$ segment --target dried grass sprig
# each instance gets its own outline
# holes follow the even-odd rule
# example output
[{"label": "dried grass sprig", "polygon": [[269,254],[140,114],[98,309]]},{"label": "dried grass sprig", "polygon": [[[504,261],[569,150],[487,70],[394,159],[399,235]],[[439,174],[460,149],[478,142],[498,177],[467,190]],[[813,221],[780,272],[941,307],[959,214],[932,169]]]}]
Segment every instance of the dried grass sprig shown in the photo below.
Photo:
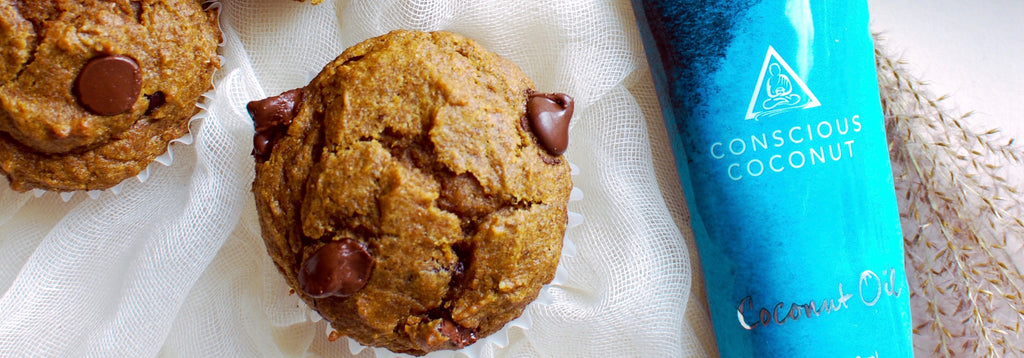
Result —
[{"label": "dried grass sprig", "polygon": [[918,356],[987,356],[991,357],[1024,356],[1024,281],[1020,269],[1024,260],[1020,255],[1024,240],[1024,208],[1021,189],[1007,179],[1024,171],[1022,151],[1013,141],[999,139],[997,130],[978,132],[967,126],[972,112],[955,116],[945,104],[947,97],[935,97],[928,92],[927,84],[909,74],[903,62],[885,51],[881,37],[876,35],[876,59],[879,83],[906,246],[906,266],[911,292],[912,313],[914,318],[915,350]]}]

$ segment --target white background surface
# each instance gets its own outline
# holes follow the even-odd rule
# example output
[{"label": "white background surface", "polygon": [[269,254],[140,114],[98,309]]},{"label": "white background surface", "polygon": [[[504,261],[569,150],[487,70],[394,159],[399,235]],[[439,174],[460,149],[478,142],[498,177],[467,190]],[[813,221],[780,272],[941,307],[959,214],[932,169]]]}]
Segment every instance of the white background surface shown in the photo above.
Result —
[{"label": "white background surface", "polygon": [[1001,128],[1003,137],[1024,141],[1024,0],[984,0],[980,1],[946,0],[915,1],[909,0],[869,0],[872,22],[872,31],[883,34],[886,46],[891,53],[900,54],[908,63],[908,67],[915,76],[930,83],[930,91],[937,96],[948,95],[947,107],[958,113],[975,111],[970,122],[972,128],[982,131],[994,128]]}]

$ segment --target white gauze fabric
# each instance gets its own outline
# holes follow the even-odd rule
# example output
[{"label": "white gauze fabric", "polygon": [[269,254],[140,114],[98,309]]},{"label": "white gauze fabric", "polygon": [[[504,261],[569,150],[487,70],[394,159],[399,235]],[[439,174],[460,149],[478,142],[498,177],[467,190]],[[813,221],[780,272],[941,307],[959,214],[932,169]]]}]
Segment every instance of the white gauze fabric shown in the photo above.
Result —
[{"label": "white gauze fabric", "polygon": [[[127,181],[121,193],[102,193],[96,200],[80,194],[65,202],[53,192],[38,198],[0,186],[0,356],[195,357],[345,357],[360,351],[345,339],[329,342],[327,325],[289,290],[265,252],[250,188],[253,177],[252,123],[244,108],[247,102],[305,85],[323,66],[353,44],[394,29],[445,30],[461,33],[520,66],[542,92],[566,92],[577,100],[566,157],[579,169],[573,178],[578,201],[570,202],[569,210],[583,215],[582,223],[567,231],[576,253],[561,260],[562,281],[548,287],[547,302],[529,305],[526,311],[527,324],[506,327],[507,342],[477,346],[462,353],[442,352],[435,356],[582,357],[632,356],[645,357],[705,356],[715,353],[706,311],[697,299],[704,294],[690,262],[695,262],[687,213],[629,1],[567,0],[506,1],[404,0],[327,1],[317,6],[283,0],[221,0],[223,66],[205,103],[206,117],[193,124],[194,145],[175,145],[175,161],[170,167],[155,165],[147,182]],[[358,356],[390,355],[364,349]]]}]

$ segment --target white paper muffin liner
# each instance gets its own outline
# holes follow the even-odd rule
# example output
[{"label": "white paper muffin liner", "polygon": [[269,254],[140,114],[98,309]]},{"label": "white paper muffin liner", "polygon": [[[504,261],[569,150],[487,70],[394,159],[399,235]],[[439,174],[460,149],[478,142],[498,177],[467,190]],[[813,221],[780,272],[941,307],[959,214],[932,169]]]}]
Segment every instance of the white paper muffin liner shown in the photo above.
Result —
[{"label": "white paper muffin liner", "polygon": [[[194,141],[192,126],[197,120],[209,118],[209,105],[215,102],[215,88],[202,94],[196,104],[200,111],[194,115],[188,120],[186,133],[182,136],[168,142],[166,151],[158,156],[137,175],[123,180],[119,183],[107,189],[69,191],[55,191],[35,188],[29,191],[34,197],[38,198],[50,192],[59,195],[64,202],[70,201],[76,193],[83,193],[92,199],[98,199],[102,193],[108,192],[118,196],[124,189],[125,183],[133,178],[144,184],[149,179],[152,166],[156,164],[161,164],[168,167],[174,163],[173,143],[179,143],[186,145],[192,145]],[[223,35],[223,29],[219,18],[221,5],[219,0],[207,0],[201,5],[206,9],[214,11],[218,17],[217,26]],[[218,70],[215,70],[211,77],[211,81],[216,78]],[[217,48],[223,47],[224,41],[222,35],[222,39]],[[215,87],[215,83],[210,83]]]},{"label": "white paper muffin liner", "polygon": [[[498,350],[510,346],[509,329],[516,328],[525,333],[524,337],[529,337],[529,331],[533,324],[532,308],[536,306],[546,306],[554,304],[553,290],[562,287],[569,279],[568,258],[575,257],[577,253],[577,248],[572,239],[572,229],[582,224],[584,220],[583,214],[568,210],[566,231],[559,260],[554,277],[548,284],[543,285],[536,299],[525,307],[521,316],[505,324],[503,328],[488,336],[478,339],[475,343],[460,350],[444,350],[432,352],[424,356],[431,358],[457,357],[470,358],[476,358],[481,356],[482,352]],[[382,358],[413,358],[411,355],[393,352],[385,348],[364,346],[351,338],[343,336],[332,344],[339,344],[343,341],[347,342],[349,352],[354,356],[362,353],[367,350],[371,351],[375,357]],[[305,312],[308,319],[313,322],[318,322],[324,320],[316,311],[303,304],[302,308]],[[584,194],[582,190],[574,186],[571,191],[568,202],[577,202],[583,200]],[[578,167],[570,162],[571,176],[577,176],[580,171]],[[335,331],[328,323],[324,334],[329,336]]]}]

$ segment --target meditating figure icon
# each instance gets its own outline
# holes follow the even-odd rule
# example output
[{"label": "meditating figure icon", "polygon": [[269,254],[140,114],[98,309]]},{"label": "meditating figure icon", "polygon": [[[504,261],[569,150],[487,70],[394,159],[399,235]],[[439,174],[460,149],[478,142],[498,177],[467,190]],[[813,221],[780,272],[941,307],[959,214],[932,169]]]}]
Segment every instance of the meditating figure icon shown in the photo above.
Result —
[{"label": "meditating figure icon", "polygon": [[801,100],[801,96],[797,94],[793,94],[793,87],[790,79],[787,75],[782,73],[781,66],[777,63],[771,63],[769,67],[769,79],[765,81],[767,92],[769,98],[762,102],[762,107],[766,110],[771,110],[777,107],[784,106],[796,106]]}]

